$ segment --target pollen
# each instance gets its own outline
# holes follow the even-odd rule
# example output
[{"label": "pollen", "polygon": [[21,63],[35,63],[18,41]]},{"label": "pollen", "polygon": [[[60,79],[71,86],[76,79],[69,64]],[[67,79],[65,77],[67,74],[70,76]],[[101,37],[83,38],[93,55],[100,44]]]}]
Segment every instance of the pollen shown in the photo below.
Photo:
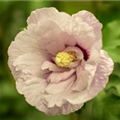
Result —
[{"label": "pollen", "polygon": [[77,58],[75,52],[71,52],[73,51],[69,52],[63,51],[64,52],[60,52],[56,55],[55,60],[56,64],[61,67],[68,67],[71,62],[73,62],[77,61]]}]

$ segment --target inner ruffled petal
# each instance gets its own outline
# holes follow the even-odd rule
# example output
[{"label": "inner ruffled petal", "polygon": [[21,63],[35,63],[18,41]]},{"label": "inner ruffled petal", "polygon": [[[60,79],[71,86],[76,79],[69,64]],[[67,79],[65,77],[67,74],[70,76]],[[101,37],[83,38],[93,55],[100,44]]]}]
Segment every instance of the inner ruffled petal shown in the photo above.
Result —
[{"label": "inner ruffled petal", "polygon": [[77,60],[79,61],[73,62],[71,62],[68,67],[71,68],[75,68],[80,65],[81,61]]},{"label": "inner ruffled petal", "polygon": [[[53,84],[55,83],[51,84],[51,82],[46,88],[46,92],[50,94],[57,94],[61,92],[69,90],[72,86],[76,78],[76,75],[75,74],[73,75],[69,78],[67,80],[63,81],[58,84]],[[56,88],[57,88],[57,89],[56,90]]]},{"label": "inner ruffled petal", "polygon": [[84,62],[82,62],[81,65],[79,65],[76,69],[76,74],[77,78],[72,88],[73,91],[81,91],[85,89],[87,87],[88,83],[88,79],[89,75],[87,73],[84,69],[83,66],[84,66]]},{"label": "inner ruffled petal", "polygon": [[72,70],[61,72],[53,72],[48,76],[47,81],[51,83],[61,83],[59,82],[64,81],[71,77],[75,72],[75,69],[70,69]]},{"label": "inner ruffled petal", "polygon": [[54,56],[59,52],[63,51],[65,49],[65,45],[63,41],[61,40],[57,40],[53,42],[48,45],[47,44],[47,48],[48,52]]},{"label": "inner ruffled petal", "polygon": [[68,69],[64,68],[63,68],[56,65],[56,64],[49,61],[46,61],[42,64],[41,69],[43,70],[47,70],[47,69],[53,72],[62,72]]},{"label": "inner ruffled petal", "polygon": [[60,34],[61,38],[64,42],[66,46],[75,46],[77,44],[77,40],[75,39],[73,35],[71,35],[66,32],[61,32]]},{"label": "inner ruffled petal", "polygon": [[82,51],[77,47],[68,47],[64,50],[67,51],[72,51],[76,53],[77,60],[78,59],[80,60],[83,59],[84,55]]}]

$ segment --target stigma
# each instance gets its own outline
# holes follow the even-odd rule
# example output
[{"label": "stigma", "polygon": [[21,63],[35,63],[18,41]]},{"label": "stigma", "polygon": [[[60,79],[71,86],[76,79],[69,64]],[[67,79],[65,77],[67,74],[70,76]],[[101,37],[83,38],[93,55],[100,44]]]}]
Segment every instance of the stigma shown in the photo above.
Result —
[{"label": "stigma", "polygon": [[64,52],[60,52],[56,54],[55,61],[58,66],[63,67],[68,67],[71,62],[73,62],[77,61],[77,58],[75,52],[70,51],[72,52],[62,51]]}]

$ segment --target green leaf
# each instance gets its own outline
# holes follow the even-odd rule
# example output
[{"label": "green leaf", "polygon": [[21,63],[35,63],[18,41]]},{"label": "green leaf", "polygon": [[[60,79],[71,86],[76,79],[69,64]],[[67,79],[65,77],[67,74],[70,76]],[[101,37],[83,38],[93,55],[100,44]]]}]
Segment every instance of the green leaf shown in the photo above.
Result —
[{"label": "green leaf", "polygon": [[113,60],[115,62],[116,62],[120,63],[120,29],[119,25],[120,23],[120,19],[116,20],[115,20],[107,24],[103,30],[103,49],[107,51],[110,56]]},{"label": "green leaf", "polygon": [[104,50],[108,52],[109,56],[113,59],[114,62],[119,63],[120,63],[120,46],[119,46],[112,48],[113,47],[108,48],[104,48]]},{"label": "green leaf", "polygon": [[105,89],[106,91],[106,92],[115,94],[116,95],[120,97],[120,72],[119,74],[120,70],[119,72],[120,68],[120,64],[115,64],[114,66],[114,70],[110,77],[109,76],[109,81]]},{"label": "green leaf", "polygon": [[120,79],[120,64],[116,63],[114,65],[114,69],[113,74],[117,76],[119,76]]},{"label": "green leaf", "polygon": [[106,91],[110,93],[114,93],[116,95],[120,97],[120,78],[119,77],[115,75],[111,75],[110,78],[109,82],[106,88]]},{"label": "green leaf", "polygon": [[93,116],[94,120],[119,120],[120,118],[120,97],[117,96],[113,94],[106,94],[103,90],[95,99],[93,103]]}]

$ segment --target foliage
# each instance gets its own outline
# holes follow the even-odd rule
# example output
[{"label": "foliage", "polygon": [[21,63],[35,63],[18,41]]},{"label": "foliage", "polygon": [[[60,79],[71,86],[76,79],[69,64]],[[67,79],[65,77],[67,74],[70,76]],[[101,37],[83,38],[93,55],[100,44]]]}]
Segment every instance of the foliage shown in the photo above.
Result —
[{"label": "foliage", "polygon": [[108,94],[103,91],[96,97],[96,98],[93,104],[94,108],[93,106],[93,118],[96,120],[119,120],[120,116],[120,97],[117,96],[113,94]]},{"label": "foliage", "polygon": [[120,29],[119,25],[120,23],[120,19],[116,20],[115,20],[111,22],[106,25],[103,31],[103,45],[104,45],[103,49],[105,49],[111,57],[112,58],[114,62],[116,62],[120,63],[120,51],[119,53],[120,49]]}]

